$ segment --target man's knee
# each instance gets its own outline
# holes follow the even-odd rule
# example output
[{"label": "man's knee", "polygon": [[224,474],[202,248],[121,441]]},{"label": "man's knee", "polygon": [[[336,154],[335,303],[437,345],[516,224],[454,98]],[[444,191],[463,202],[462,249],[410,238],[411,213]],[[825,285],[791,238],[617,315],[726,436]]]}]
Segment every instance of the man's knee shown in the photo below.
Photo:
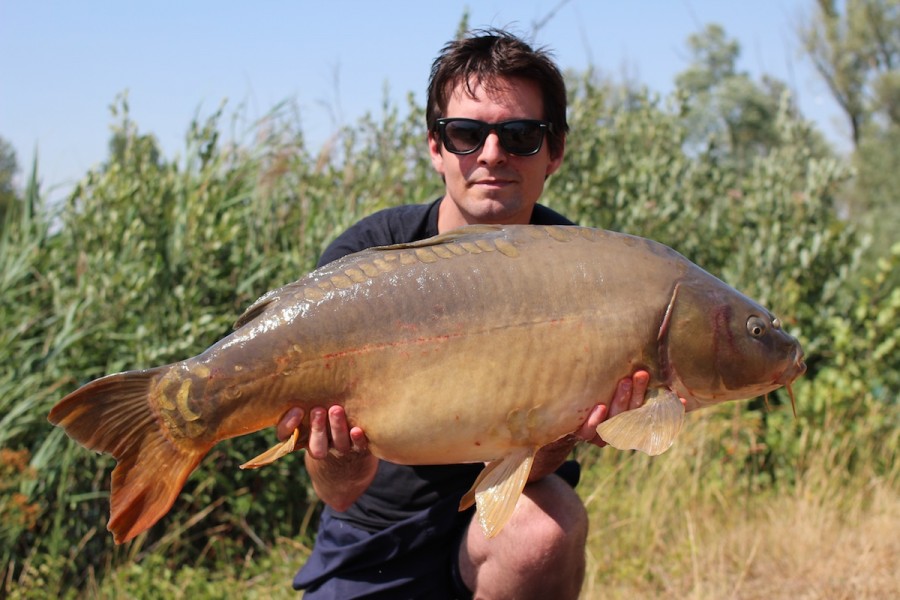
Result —
[{"label": "man's knee", "polygon": [[571,486],[558,477],[551,475],[544,479],[532,490],[526,489],[526,495],[533,503],[533,525],[530,529],[530,535],[525,544],[531,549],[520,554],[523,560],[530,563],[519,565],[527,569],[535,569],[540,575],[540,580],[533,585],[537,593],[534,597],[540,597],[549,590],[553,590],[556,598],[576,598],[581,588],[585,572],[585,549],[588,527],[588,519],[584,505]]},{"label": "man's knee", "polygon": [[495,538],[486,540],[475,522],[470,525],[466,543],[460,550],[460,571],[467,585],[485,597],[544,598],[551,590],[553,596],[559,598],[576,598],[583,582],[585,563],[584,552],[588,523],[585,509],[580,499],[571,487],[557,476],[552,475],[526,487],[511,520]]},{"label": "man's knee", "polygon": [[572,553],[583,556],[588,526],[588,518],[582,501],[572,488],[561,479],[555,476],[548,476],[540,481],[525,487],[525,496],[530,502],[521,503],[522,510],[519,519],[530,522],[526,527],[531,530],[531,541],[545,551],[555,554],[564,553]]}]

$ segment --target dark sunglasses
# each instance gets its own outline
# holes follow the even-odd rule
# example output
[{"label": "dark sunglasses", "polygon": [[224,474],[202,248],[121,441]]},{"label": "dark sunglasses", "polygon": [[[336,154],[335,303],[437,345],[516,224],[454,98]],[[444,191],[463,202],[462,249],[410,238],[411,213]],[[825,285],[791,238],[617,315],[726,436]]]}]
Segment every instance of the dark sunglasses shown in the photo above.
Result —
[{"label": "dark sunglasses", "polygon": [[501,146],[507,153],[520,156],[529,156],[540,152],[546,131],[552,131],[551,122],[528,119],[519,119],[493,123],[464,118],[442,118],[437,120],[435,129],[439,133],[442,144],[449,152],[460,155],[471,154],[480,148],[491,131],[495,131]]}]

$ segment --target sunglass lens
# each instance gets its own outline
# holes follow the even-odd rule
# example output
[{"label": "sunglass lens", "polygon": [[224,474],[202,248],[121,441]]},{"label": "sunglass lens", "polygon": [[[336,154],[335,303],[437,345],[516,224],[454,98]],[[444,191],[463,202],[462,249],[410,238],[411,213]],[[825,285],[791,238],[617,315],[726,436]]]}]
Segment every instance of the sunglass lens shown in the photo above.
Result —
[{"label": "sunglass lens", "polygon": [[501,134],[504,147],[510,152],[514,154],[530,154],[539,149],[543,138],[543,131],[540,125],[533,122],[519,121],[505,123],[502,129]]},{"label": "sunglass lens", "polygon": [[451,152],[469,152],[475,150],[483,141],[486,136],[485,125],[472,121],[450,121],[445,126],[445,144]]}]

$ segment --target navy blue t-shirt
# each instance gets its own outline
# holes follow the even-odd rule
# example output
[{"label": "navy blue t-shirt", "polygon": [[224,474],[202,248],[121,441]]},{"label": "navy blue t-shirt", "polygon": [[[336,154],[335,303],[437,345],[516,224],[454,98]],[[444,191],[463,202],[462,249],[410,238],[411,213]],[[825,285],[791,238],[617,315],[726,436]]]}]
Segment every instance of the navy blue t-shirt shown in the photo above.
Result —
[{"label": "navy blue t-shirt", "polygon": [[[371,485],[346,512],[336,512],[326,507],[333,517],[370,532],[379,531],[418,512],[426,510],[440,500],[453,496],[461,498],[471,486],[483,468],[483,463],[427,466],[406,466],[380,461],[376,475]],[[330,244],[319,260],[319,267],[347,255],[373,247],[418,241],[438,234],[438,209],[442,198],[428,204],[406,205],[382,210],[363,219],[348,229]],[[532,213],[531,224],[544,225],[574,225],[571,221],[547,207],[536,205]]]}]

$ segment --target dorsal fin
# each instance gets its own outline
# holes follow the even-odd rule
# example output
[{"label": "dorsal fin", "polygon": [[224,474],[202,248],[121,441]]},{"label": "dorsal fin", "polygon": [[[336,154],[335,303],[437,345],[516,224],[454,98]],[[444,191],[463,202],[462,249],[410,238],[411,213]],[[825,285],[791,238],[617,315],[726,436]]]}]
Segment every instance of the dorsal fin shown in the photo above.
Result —
[{"label": "dorsal fin", "polygon": [[497,225],[480,225],[471,225],[458,228],[446,233],[441,234],[422,240],[385,246],[373,247],[370,251],[384,251],[400,249],[428,247],[453,242],[472,235],[495,232],[501,230],[503,226]]},{"label": "dorsal fin", "polygon": [[240,328],[255,319],[269,308],[273,304],[277,302],[283,297],[292,296],[299,290],[309,287],[310,283],[308,277],[299,280],[267,292],[246,309],[233,325],[235,330]]},{"label": "dorsal fin", "polygon": [[276,290],[271,290],[255,301],[251,306],[247,308],[235,322],[232,328],[236,330],[252,321],[264,311],[269,305],[277,299]]}]

